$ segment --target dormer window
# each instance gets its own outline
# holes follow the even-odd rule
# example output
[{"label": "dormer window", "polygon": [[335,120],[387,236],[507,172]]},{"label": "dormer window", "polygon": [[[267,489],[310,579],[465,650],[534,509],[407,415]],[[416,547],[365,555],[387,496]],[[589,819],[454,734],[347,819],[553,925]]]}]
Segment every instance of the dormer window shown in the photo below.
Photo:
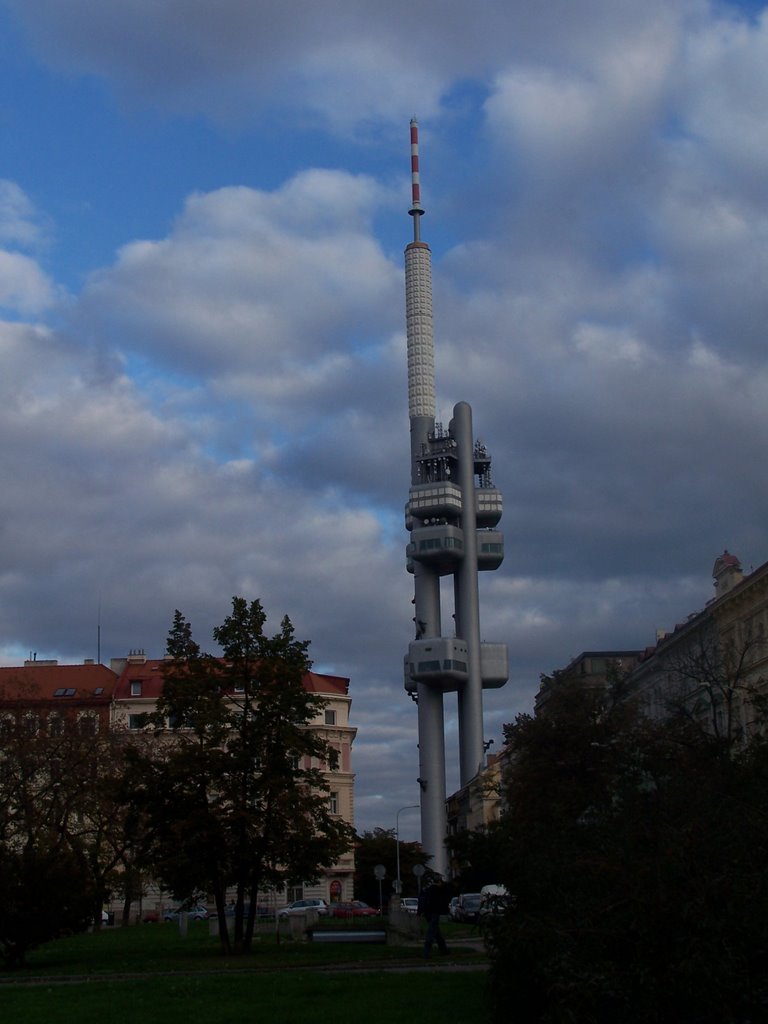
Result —
[{"label": "dormer window", "polygon": [[131,680],[130,685],[130,696],[142,696],[142,682],[139,680]]}]

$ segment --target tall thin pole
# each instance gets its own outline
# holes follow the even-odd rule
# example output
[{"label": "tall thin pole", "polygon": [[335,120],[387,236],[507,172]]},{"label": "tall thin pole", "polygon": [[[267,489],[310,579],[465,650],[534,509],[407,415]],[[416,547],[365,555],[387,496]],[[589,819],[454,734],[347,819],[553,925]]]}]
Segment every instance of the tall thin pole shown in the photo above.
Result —
[{"label": "tall thin pole", "polygon": [[419,809],[420,805],[408,805],[399,809],[396,814],[396,892],[399,897],[401,893],[400,852],[399,827],[399,817],[402,812],[411,809]]}]

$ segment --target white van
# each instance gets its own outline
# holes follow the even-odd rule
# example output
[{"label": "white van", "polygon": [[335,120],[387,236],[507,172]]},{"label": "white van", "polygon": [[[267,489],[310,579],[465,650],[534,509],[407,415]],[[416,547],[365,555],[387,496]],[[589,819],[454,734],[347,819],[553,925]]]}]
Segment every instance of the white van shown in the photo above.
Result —
[{"label": "white van", "polygon": [[511,897],[504,885],[486,885],[481,888],[481,904],[479,913],[481,918],[490,915],[502,914],[514,903],[514,897]]}]

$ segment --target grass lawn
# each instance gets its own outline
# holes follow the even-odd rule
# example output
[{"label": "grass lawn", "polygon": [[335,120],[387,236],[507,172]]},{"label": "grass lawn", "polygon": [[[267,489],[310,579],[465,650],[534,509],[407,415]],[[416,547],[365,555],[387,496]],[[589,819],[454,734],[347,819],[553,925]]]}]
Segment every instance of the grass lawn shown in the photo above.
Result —
[{"label": "grass lawn", "polygon": [[[424,968],[417,948],[288,942],[276,943],[272,934],[263,934],[250,957],[223,957],[204,923],[190,925],[189,935],[182,940],[175,925],[118,928],[58,941],[30,954],[27,968],[17,972],[0,971],[0,1000],[4,1019],[22,1021],[26,1024],[94,1024],[114,1015],[124,1024],[156,1022],[187,1024],[199,1020],[212,1024],[236,1024],[255,1019],[273,1024],[388,1024],[402,1020],[433,1024],[485,1024],[488,1019],[485,996],[485,971],[432,971]],[[456,950],[447,960],[460,966],[479,960],[477,952]],[[397,961],[406,970],[383,971],[387,962]],[[334,969],[344,963],[349,969]]]}]

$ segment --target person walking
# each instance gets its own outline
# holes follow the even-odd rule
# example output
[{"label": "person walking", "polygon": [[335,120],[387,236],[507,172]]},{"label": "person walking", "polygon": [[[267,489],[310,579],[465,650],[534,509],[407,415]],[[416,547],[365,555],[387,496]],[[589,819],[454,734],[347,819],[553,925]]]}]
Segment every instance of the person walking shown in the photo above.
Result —
[{"label": "person walking", "polygon": [[440,916],[448,913],[451,894],[450,887],[446,885],[441,875],[437,875],[431,885],[423,891],[419,899],[418,911],[419,915],[424,917],[427,923],[424,947],[424,957],[429,959],[433,943],[436,942],[441,954],[445,955],[448,951],[444,938],[440,930]]}]

